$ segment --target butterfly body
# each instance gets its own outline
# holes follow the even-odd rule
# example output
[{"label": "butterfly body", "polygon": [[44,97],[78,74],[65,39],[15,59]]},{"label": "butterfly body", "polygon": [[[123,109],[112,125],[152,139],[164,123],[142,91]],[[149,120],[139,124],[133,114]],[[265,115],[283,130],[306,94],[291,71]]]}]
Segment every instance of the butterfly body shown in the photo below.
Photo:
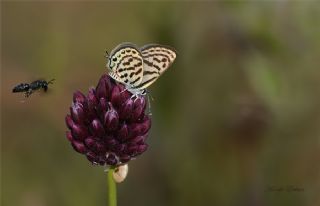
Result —
[{"label": "butterfly body", "polygon": [[131,92],[134,96],[145,95],[146,93],[146,88],[156,81],[168,68],[172,64],[176,57],[176,52],[170,47],[157,44],[149,44],[139,48],[135,45],[131,43],[123,43],[114,48],[108,56],[108,66],[110,70],[109,74],[112,78],[121,83],[125,84],[127,90]]}]

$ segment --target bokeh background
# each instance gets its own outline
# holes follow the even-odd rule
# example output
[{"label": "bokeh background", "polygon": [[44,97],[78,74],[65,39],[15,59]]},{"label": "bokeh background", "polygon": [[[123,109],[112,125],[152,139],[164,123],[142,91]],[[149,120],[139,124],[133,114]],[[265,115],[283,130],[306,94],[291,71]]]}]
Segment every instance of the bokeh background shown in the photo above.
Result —
[{"label": "bokeh background", "polygon": [[[120,42],[133,42],[141,46],[148,43],[159,43],[173,46],[178,52],[178,57],[171,67],[150,89],[152,96],[152,126],[148,141],[150,146],[147,152],[129,164],[130,170],[126,181],[118,186],[118,205],[145,206],[179,206],[200,205],[267,206],[271,205],[312,206],[320,205],[320,25],[320,4],[315,2],[237,2],[101,2],[7,2],[1,1],[1,146],[2,206],[70,206],[107,205],[106,175],[102,167],[92,166],[86,158],[74,151],[65,137],[66,128],[64,118],[69,109],[74,91],[79,90],[86,93],[91,86],[95,86],[101,74],[106,73],[104,51],[110,51]],[[30,82],[40,78],[57,79],[46,94],[37,93],[25,100],[21,94],[12,94],[11,90],[17,83]]]}]

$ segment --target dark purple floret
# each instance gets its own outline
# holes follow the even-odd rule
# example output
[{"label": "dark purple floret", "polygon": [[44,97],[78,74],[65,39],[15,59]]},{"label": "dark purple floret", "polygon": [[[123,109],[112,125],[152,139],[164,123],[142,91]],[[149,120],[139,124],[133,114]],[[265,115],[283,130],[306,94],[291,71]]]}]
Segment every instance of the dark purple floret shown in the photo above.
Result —
[{"label": "dark purple floret", "polygon": [[146,101],[145,97],[131,98],[132,94],[125,90],[125,87],[111,79],[108,75],[104,74],[100,79],[96,88],[90,88],[87,97],[79,91],[74,92],[72,105],[70,108],[70,112],[65,119],[69,131],[65,132],[67,137],[75,151],[85,155],[89,161],[95,164],[117,166],[127,162],[146,151],[148,146],[146,143],[147,134],[151,126],[151,120],[147,114],[145,114]]}]

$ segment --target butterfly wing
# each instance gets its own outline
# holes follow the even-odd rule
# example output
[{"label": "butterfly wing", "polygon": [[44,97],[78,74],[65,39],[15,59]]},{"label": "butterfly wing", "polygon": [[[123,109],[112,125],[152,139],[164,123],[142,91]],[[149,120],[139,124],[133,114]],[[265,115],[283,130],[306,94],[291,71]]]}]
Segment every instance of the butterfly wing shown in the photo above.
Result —
[{"label": "butterfly wing", "polygon": [[141,83],[143,76],[143,60],[142,55],[138,48],[134,44],[128,43],[123,43],[119,45],[113,50],[112,50],[108,58],[108,65],[111,71],[109,75],[117,81],[123,83],[129,87],[133,87],[137,86]]},{"label": "butterfly wing", "polygon": [[140,49],[142,55],[143,61],[143,76],[142,80],[139,85],[134,87],[134,89],[138,89],[141,90],[146,88],[151,85],[154,81],[156,81],[163,72],[166,71],[176,58],[176,52],[171,48],[167,46],[164,46],[156,44],[150,44],[146,45]]}]

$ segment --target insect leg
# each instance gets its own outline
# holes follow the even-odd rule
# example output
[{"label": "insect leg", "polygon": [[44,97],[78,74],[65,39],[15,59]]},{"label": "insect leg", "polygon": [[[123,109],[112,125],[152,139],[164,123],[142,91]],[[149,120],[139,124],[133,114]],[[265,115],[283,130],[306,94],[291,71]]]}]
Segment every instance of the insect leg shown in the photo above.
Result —
[{"label": "insect leg", "polygon": [[29,90],[25,92],[25,97],[28,98],[33,92],[32,88],[31,90],[30,88]]}]

